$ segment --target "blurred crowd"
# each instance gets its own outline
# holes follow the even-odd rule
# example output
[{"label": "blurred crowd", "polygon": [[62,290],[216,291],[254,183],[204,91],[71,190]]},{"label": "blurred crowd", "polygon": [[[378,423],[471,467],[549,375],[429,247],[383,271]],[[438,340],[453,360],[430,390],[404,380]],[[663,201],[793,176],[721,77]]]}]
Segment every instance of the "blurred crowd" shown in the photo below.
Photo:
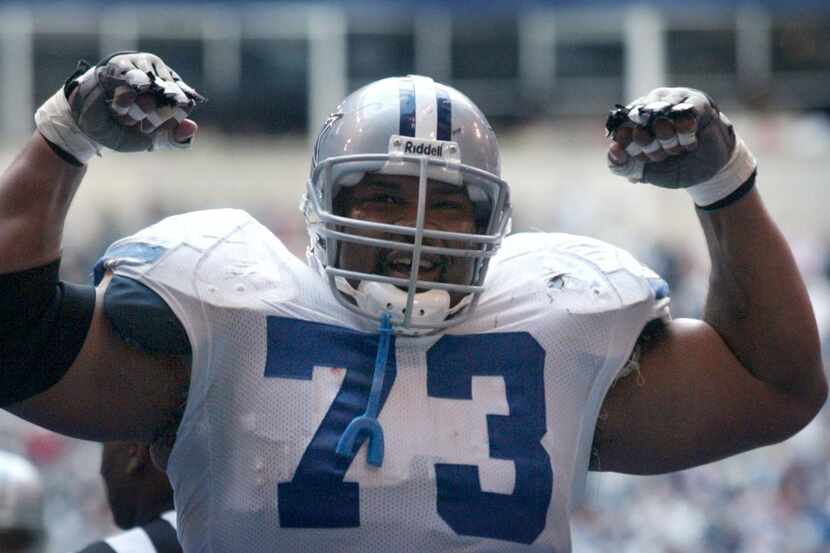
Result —
[{"label": "blurred crowd", "polygon": [[830,505],[828,501],[828,461],[830,454],[827,439],[829,418],[826,409],[817,420],[785,446],[775,446],[752,452],[718,463],[659,477],[628,477],[605,475],[595,480],[591,505],[579,511],[574,525],[575,551],[614,551],[622,553],[686,553],[703,551],[717,553],[820,553],[830,550]]}]

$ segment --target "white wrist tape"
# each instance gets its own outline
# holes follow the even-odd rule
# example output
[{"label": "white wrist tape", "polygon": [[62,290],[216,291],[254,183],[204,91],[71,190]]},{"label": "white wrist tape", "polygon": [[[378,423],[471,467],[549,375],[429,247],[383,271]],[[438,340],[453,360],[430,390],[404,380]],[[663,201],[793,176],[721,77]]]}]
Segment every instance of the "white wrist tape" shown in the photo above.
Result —
[{"label": "white wrist tape", "polygon": [[69,104],[62,87],[38,109],[35,114],[36,127],[45,138],[76,158],[85,165],[93,156],[101,154],[99,145],[84,134],[74,121]]},{"label": "white wrist tape", "polygon": [[626,178],[631,182],[637,183],[642,181],[645,166],[645,162],[631,157],[623,164],[616,164],[609,154],[607,157],[607,165],[612,173]]},{"label": "white wrist tape", "polygon": [[732,154],[726,165],[715,175],[711,179],[687,188],[686,189],[692,197],[695,204],[702,208],[715,203],[731,194],[747,181],[757,167],[757,163],[752,153],[740,138],[736,136],[736,143]]}]

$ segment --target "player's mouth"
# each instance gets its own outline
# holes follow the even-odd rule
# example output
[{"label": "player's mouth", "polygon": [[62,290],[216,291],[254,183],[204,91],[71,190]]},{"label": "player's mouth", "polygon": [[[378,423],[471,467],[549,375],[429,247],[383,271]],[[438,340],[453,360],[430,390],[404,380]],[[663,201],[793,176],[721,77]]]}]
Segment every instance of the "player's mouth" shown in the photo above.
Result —
[{"label": "player's mouth", "polygon": [[[412,268],[412,257],[410,253],[406,252],[394,253],[387,256],[382,263],[383,269],[383,273],[391,277],[408,279],[410,277]],[[441,256],[430,255],[422,254],[419,261],[418,280],[433,281],[439,281],[447,265],[447,259]]]}]

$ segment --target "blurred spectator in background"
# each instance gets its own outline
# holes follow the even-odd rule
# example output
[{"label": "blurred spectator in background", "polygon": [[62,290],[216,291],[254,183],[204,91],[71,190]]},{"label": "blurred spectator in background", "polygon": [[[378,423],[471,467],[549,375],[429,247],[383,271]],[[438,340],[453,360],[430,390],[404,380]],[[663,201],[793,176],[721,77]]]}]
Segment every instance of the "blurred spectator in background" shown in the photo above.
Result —
[{"label": "blurred spectator in background", "polygon": [[46,538],[43,509],[43,488],[41,478],[36,468],[22,457],[6,452],[0,451],[0,553],[39,553],[44,550]]},{"label": "blurred spectator in background", "polygon": [[181,553],[182,551],[176,536],[176,516],[173,508],[173,492],[166,475],[153,465],[148,445],[135,442],[110,442],[103,445],[101,464],[101,475],[106,486],[108,500],[116,525],[127,532],[90,544],[79,553]]}]

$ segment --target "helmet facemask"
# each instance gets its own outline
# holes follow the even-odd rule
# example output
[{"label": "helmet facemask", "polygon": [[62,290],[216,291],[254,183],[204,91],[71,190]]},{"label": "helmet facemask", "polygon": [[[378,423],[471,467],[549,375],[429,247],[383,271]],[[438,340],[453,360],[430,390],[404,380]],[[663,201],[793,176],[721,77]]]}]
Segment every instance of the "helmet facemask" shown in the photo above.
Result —
[{"label": "helmet facemask", "polygon": [[[460,163],[458,144],[448,141],[421,140],[393,135],[390,139],[388,154],[361,154],[333,157],[323,160],[314,167],[309,180],[304,209],[312,240],[310,251],[313,261],[325,276],[339,302],[354,313],[379,321],[384,312],[389,312],[396,331],[403,334],[423,334],[437,331],[465,321],[474,309],[482,292],[488,264],[508,230],[510,221],[509,190],[505,182],[491,173]],[[353,186],[367,174],[384,175],[404,175],[417,178],[417,214],[414,226],[381,223],[348,217],[336,213],[334,201],[342,187]],[[472,234],[426,228],[428,187],[431,180],[462,187],[473,202],[477,229]],[[399,258],[411,260],[407,278],[384,275],[379,269],[360,271],[348,270],[340,266],[339,253],[343,243],[360,244],[391,252]],[[422,279],[422,262],[425,257],[454,263],[472,260],[469,282],[458,283]],[[406,153],[418,150],[423,153]]]},{"label": "helmet facemask", "polygon": [[[322,273],[338,301],[349,310],[376,321],[389,318],[398,334],[422,334],[434,332],[468,320],[482,293],[489,260],[495,253],[510,226],[509,186],[500,177],[500,157],[495,133],[481,111],[461,92],[423,76],[412,75],[378,80],[350,94],[327,120],[315,140],[311,172],[303,206],[311,241],[309,252],[310,262]],[[359,184],[368,175],[367,182],[395,187],[406,194],[403,202],[393,201],[389,211],[380,204],[375,212],[370,198],[365,205],[371,210],[351,209],[337,212],[334,203],[341,189]],[[464,187],[463,208],[454,219],[452,208],[433,203],[428,194],[436,190],[448,191],[448,196],[459,199],[451,187]],[[367,189],[352,189],[349,206],[359,206]],[[475,225],[465,224],[470,200],[473,205]],[[370,266],[361,262],[386,257],[385,265]],[[461,278],[458,269],[467,263],[469,278]],[[448,269],[437,272],[434,263],[445,260]]]}]

